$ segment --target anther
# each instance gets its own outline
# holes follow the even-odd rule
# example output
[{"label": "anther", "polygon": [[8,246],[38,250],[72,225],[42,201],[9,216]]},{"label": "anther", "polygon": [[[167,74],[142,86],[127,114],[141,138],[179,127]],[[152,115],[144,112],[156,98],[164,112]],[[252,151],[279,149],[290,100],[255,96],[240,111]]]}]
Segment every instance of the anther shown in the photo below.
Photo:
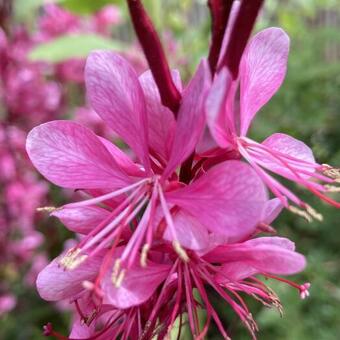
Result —
[{"label": "anther", "polygon": [[149,244],[145,244],[142,249],[141,257],[140,262],[142,267],[146,267],[147,265],[147,258],[148,252],[150,248],[150,245]]},{"label": "anther", "polygon": [[340,182],[340,168],[336,168],[329,166],[331,165],[323,164],[324,169],[323,170],[323,174],[333,179],[337,182]]},{"label": "anther", "polygon": [[327,192],[340,192],[340,187],[335,186],[331,185],[324,185],[324,189],[325,188]]},{"label": "anther", "polygon": [[306,219],[308,222],[312,222],[313,220],[311,216],[312,215],[310,215],[306,212],[308,211],[302,210],[294,206],[291,206],[291,204],[288,208],[291,212]]},{"label": "anther", "polygon": [[189,260],[189,258],[185,250],[183,249],[178,240],[174,240],[172,243],[173,247],[176,252],[180,257],[183,261],[188,262]]},{"label": "anther", "polygon": [[55,207],[51,206],[48,206],[44,207],[39,207],[35,210],[38,212],[46,212],[50,213],[60,209],[60,208]]},{"label": "anther", "polygon": [[321,222],[323,221],[323,215],[317,212],[315,209],[308,205],[306,205],[306,209],[307,213],[315,219]]},{"label": "anther", "polygon": [[87,257],[87,255],[79,255],[81,251],[80,249],[70,249],[64,257],[60,260],[59,264],[61,265],[67,269],[71,269],[71,270],[76,268],[83,262],[84,262]]},{"label": "anther", "polygon": [[126,270],[125,269],[121,270],[121,271],[118,276],[114,283],[116,288],[119,288],[121,285],[125,276],[126,272]]}]

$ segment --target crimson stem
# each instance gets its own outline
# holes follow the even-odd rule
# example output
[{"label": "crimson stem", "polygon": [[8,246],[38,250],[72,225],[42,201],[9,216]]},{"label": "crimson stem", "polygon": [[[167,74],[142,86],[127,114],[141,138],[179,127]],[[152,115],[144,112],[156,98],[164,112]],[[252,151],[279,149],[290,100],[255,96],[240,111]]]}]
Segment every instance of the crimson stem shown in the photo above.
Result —
[{"label": "crimson stem", "polygon": [[226,51],[220,67],[227,66],[231,73],[234,79],[236,79],[238,75],[239,67],[240,60],[257,17],[264,0],[243,0],[241,3],[240,8],[238,13],[234,24],[232,28],[230,39],[228,43]]},{"label": "crimson stem", "polygon": [[135,31],[139,41],[142,47],[152,73],[160,93],[162,104],[170,109],[176,116],[178,111],[181,99],[181,96],[172,79],[170,69],[159,37],[149,16],[143,6],[140,0],[127,0],[127,2]]},{"label": "crimson stem", "polygon": [[212,75],[216,74],[215,73],[218,60],[223,40],[224,35],[232,6],[233,0],[208,0],[208,5],[210,10],[211,16],[211,23],[212,39],[208,59],[209,64]]}]

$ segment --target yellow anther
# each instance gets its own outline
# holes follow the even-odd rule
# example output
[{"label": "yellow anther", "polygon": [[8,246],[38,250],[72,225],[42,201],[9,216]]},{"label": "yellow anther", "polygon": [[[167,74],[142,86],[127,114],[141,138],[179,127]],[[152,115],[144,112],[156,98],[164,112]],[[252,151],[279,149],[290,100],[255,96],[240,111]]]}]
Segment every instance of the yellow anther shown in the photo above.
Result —
[{"label": "yellow anther", "polygon": [[289,206],[289,208],[288,209],[293,213],[304,218],[309,222],[312,222],[313,220],[311,216],[306,212],[308,211],[302,210],[294,206]]},{"label": "yellow anther", "polygon": [[81,251],[80,249],[70,249],[64,257],[60,260],[59,264],[61,265],[67,269],[71,269],[71,270],[76,268],[83,262],[84,262],[87,257],[87,255],[79,255]]},{"label": "yellow anther", "polygon": [[189,260],[189,258],[186,252],[181,246],[178,240],[174,240],[172,243],[174,249],[179,256],[183,261],[188,262]]},{"label": "yellow anther", "polygon": [[57,208],[52,206],[47,206],[45,207],[39,207],[35,210],[38,212],[46,212],[50,213],[55,211],[61,208]]},{"label": "yellow anther", "polygon": [[319,213],[313,208],[311,206],[307,205],[306,208],[308,214],[313,218],[321,222],[323,221],[323,215]]},{"label": "yellow anther", "polygon": [[121,285],[125,276],[126,270],[124,269],[122,270],[121,271],[118,276],[114,283],[116,288],[119,288]]},{"label": "yellow anther", "polygon": [[114,285],[117,280],[118,275],[120,270],[121,264],[121,259],[117,259],[114,264],[113,268],[112,277],[111,275],[112,281],[114,283]]},{"label": "yellow anther", "polygon": [[145,244],[142,249],[141,258],[140,260],[141,264],[142,267],[146,267],[147,265],[147,258],[148,252],[150,248],[150,245],[149,244]]},{"label": "yellow anther", "polygon": [[327,192],[340,192],[340,187],[335,186],[331,185],[324,185],[325,188]]},{"label": "yellow anther", "polygon": [[333,179],[337,182],[340,182],[340,168],[336,168],[329,166],[331,165],[324,164],[323,165],[325,168],[323,172],[323,174]]}]

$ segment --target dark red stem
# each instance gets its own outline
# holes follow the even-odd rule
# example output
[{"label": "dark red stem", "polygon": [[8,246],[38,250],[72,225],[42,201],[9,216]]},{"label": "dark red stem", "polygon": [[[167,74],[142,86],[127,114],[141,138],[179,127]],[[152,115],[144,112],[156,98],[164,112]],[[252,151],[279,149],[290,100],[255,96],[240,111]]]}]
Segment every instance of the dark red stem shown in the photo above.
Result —
[{"label": "dark red stem", "polygon": [[231,73],[234,79],[236,79],[238,75],[240,61],[253,27],[254,25],[260,9],[264,1],[265,0],[242,0],[239,11],[236,18],[235,23],[232,29],[230,39],[224,56],[222,61],[221,66],[227,66]]},{"label": "dark red stem", "polygon": [[150,18],[146,12],[140,0],[127,0],[131,18],[134,26],[134,28],[145,55],[152,73],[160,93],[161,100],[163,105],[168,107],[176,116],[180,104],[181,96],[172,79],[170,69],[159,37],[154,27]]},{"label": "dark red stem", "polygon": [[210,68],[212,75],[214,75],[219,57],[224,35],[228,21],[233,1],[234,0],[208,0],[208,5],[210,10],[212,23],[211,23],[212,39],[208,59]]}]

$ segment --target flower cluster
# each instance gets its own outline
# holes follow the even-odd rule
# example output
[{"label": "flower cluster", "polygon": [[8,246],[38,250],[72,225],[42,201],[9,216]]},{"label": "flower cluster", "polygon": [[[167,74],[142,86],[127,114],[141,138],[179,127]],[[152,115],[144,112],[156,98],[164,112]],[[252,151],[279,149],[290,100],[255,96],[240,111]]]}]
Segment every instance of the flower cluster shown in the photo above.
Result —
[{"label": "flower cluster", "polygon": [[[297,289],[302,299],[308,296],[309,283],[299,284],[280,277],[301,272],[306,265],[304,256],[296,252],[294,242],[274,235],[275,229],[270,225],[284,207],[309,219],[322,217],[266,171],[272,172],[304,186],[330,204],[340,205],[323,194],[340,179],[338,170],[315,162],[312,152],[304,143],[284,134],[274,134],[261,143],[254,142],[245,135],[256,112],[277,92],[285,75],[289,44],[288,36],[279,28],[266,29],[254,36],[242,52],[238,72],[224,62],[233,40],[232,26],[240,17],[231,16],[216,66],[203,58],[189,84],[183,86],[178,72],[174,70],[167,75],[164,63],[150,64],[151,69],[138,77],[132,66],[121,55],[108,51],[93,51],[87,59],[85,71],[87,94],[91,107],[128,147],[128,153],[78,123],[58,120],[35,127],[29,134],[26,146],[29,157],[40,173],[55,185],[76,190],[84,194],[84,200],[59,207],[46,208],[70,230],[77,234],[78,243],[53,260],[38,276],[37,287],[42,298],[49,301],[69,300],[76,312],[69,339],[164,339],[172,332],[175,322],[179,321],[179,331],[186,320],[195,340],[204,338],[211,322],[215,323],[223,339],[229,339],[230,335],[209,299],[212,289],[235,312],[254,338],[258,327],[244,300],[244,295],[249,295],[269,307],[282,308],[278,297],[261,278],[276,279]],[[66,339],[47,324],[44,328],[44,334]],[[130,10],[140,10],[139,2],[129,1]],[[147,57],[153,54],[162,57],[162,52],[145,50]],[[205,311],[203,326],[198,314],[201,309]],[[202,137],[205,130],[209,134],[210,141]],[[146,36],[143,31],[138,31],[140,39]],[[320,180],[327,184],[319,184],[314,179]],[[275,198],[268,197],[271,191]]]}]

